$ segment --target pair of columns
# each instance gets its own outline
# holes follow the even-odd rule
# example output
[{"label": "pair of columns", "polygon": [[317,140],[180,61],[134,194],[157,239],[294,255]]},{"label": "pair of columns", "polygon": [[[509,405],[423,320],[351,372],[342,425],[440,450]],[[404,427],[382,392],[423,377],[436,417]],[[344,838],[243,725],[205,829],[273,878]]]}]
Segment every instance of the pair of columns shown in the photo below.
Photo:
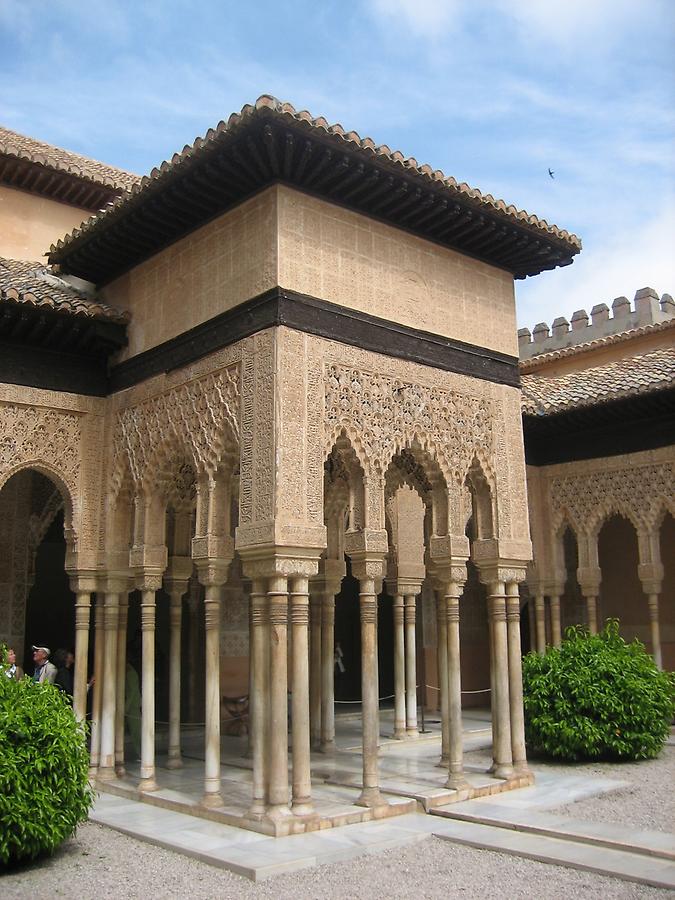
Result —
[{"label": "pair of columns", "polygon": [[[309,594],[307,574],[287,575],[279,572],[262,577],[253,570],[250,600],[251,623],[249,720],[253,770],[252,801],[248,816],[257,821],[265,819],[276,822],[294,815],[304,817],[312,816],[310,755],[309,672]],[[289,786],[288,754],[288,638],[289,620],[291,632],[291,657],[292,786]]]},{"label": "pair of columns", "polygon": [[422,584],[406,584],[396,583],[393,588],[394,660],[394,737],[398,739],[418,737],[417,712],[416,630],[416,599]]},{"label": "pair of columns", "polygon": [[559,647],[562,639],[561,626],[561,612],[560,601],[562,591],[546,596],[538,590],[534,596],[532,609],[534,613],[531,623],[532,642],[537,651],[542,654],[546,651],[547,639],[547,618],[549,618],[551,642],[554,647]]}]

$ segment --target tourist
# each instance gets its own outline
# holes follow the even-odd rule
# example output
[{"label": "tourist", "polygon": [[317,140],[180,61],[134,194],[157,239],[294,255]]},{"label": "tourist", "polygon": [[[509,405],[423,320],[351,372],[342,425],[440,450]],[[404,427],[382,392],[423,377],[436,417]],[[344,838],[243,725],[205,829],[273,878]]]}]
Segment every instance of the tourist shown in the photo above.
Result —
[{"label": "tourist", "polygon": [[58,649],[54,655],[54,663],[57,668],[57,672],[54,684],[68,696],[72,700],[74,685],[74,670],[73,670],[75,658],[72,651],[64,649]]},{"label": "tourist", "polygon": [[15,650],[11,647],[7,649],[7,667],[5,670],[6,677],[19,680],[25,675],[23,669],[16,664],[16,657]]},{"label": "tourist", "polygon": [[33,655],[33,660],[35,664],[35,668],[33,678],[33,682],[38,683],[54,683],[57,673],[56,667],[49,661],[50,651],[49,647],[32,645]]}]

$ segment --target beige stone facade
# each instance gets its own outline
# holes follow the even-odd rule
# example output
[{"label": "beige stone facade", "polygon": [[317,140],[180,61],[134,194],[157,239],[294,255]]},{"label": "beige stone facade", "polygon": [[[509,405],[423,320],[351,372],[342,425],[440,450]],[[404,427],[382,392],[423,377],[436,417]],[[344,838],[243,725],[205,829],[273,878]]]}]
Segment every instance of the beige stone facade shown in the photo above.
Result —
[{"label": "beige stone facade", "polygon": [[[442,724],[440,787],[470,797],[462,750],[461,707],[491,699],[494,776],[510,788],[530,782],[523,725],[519,588],[529,571],[530,590],[550,595],[549,583],[560,575],[560,529],[569,522],[586,553],[603,525],[599,513],[624,509],[610,498],[627,465],[662,498],[672,486],[672,452],[665,447],[634,457],[532,466],[527,485],[512,280],[572,260],[578,239],[428,168],[265,97],[139,183],[133,178],[106,211],[51,247],[49,273],[13,269],[15,281],[2,295],[15,349],[0,384],[0,536],[9,549],[0,577],[0,638],[23,647],[31,608],[70,603],[76,652],[74,712],[92,717],[91,775],[111,791],[126,783],[125,705],[127,660],[139,672],[142,698],[138,791],[145,796],[162,787],[164,770],[181,767],[184,724],[203,726],[203,788],[198,804],[243,825],[278,835],[350,820],[324,814],[313,798],[318,753],[335,750],[337,692],[360,703],[362,775],[349,815],[387,815],[405,807],[388,802],[379,780],[379,708],[385,682],[391,684],[396,739],[417,740],[419,705],[437,708]],[[221,730],[238,729],[247,703],[251,773],[246,805],[227,807],[221,786]],[[35,597],[35,553],[56,515],[62,515],[69,599]],[[659,575],[654,533],[668,504],[647,498],[639,511],[641,578]],[[337,644],[349,662],[349,688],[336,682]],[[88,704],[85,677],[94,672],[96,683]],[[591,502],[594,520],[570,503]],[[664,646],[671,640],[667,616],[661,623]]]}]

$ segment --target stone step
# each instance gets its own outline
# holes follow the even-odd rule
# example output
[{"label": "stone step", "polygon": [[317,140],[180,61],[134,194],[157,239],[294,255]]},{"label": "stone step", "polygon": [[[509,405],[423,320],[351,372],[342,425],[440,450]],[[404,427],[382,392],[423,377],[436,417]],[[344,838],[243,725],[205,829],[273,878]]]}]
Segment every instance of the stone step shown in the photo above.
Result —
[{"label": "stone step", "polygon": [[518,831],[512,828],[460,820],[446,815],[444,810],[434,810],[431,814],[439,817],[439,828],[433,832],[438,838],[480,849],[501,852],[542,862],[610,876],[658,888],[675,889],[675,864],[668,859],[576,841],[564,838]]},{"label": "stone step", "polygon": [[512,806],[469,802],[433,810],[434,814],[455,819],[552,837],[650,856],[675,861],[675,835],[667,832],[632,829],[625,825],[589,822],[551,813],[517,809]]}]

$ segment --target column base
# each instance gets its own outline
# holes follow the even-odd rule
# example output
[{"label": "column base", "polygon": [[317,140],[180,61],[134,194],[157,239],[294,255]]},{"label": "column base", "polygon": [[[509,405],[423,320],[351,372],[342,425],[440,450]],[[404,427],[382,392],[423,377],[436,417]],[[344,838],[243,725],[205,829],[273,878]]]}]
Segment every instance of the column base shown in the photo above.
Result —
[{"label": "column base", "polygon": [[126,769],[124,763],[117,763],[115,766],[115,773],[118,778],[126,776]]},{"label": "column base", "polygon": [[393,739],[398,740],[405,740],[407,737],[407,733],[404,727],[403,728],[395,729],[393,735]]},{"label": "column base", "polygon": [[284,804],[268,805],[264,818],[274,823],[276,823],[289,818],[293,815],[288,805]]},{"label": "column base", "polygon": [[179,755],[175,756],[170,756],[167,761],[166,766],[167,769],[178,769],[183,767],[182,757]]},{"label": "column base", "polygon": [[504,764],[500,764],[492,767],[489,771],[497,778],[508,780],[514,776],[514,769],[512,765]]},{"label": "column base", "polygon": [[324,741],[320,742],[319,748],[319,752],[324,753],[330,753],[336,751],[336,745],[334,739],[329,741]]},{"label": "column base", "polygon": [[208,808],[214,808],[223,806],[223,799],[221,794],[219,791],[213,792],[204,793],[201,801],[201,805]]},{"label": "column base", "polygon": [[303,818],[303,819],[316,817],[316,813],[312,802],[310,798],[308,798],[292,803],[291,811],[293,815],[299,818]]},{"label": "column base", "polygon": [[265,817],[267,810],[264,800],[259,799],[253,801],[251,806],[244,817],[252,822],[261,822]]},{"label": "column base", "polygon": [[419,737],[419,731],[417,727],[408,729],[406,729],[406,734],[407,738],[411,739],[415,739]]},{"label": "column base", "polygon": [[446,787],[451,790],[461,791],[469,788],[470,786],[468,782],[463,774],[451,774],[446,783]]},{"label": "column base", "polygon": [[449,765],[449,757],[446,755],[442,755],[438,763],[436,763],[436,767],[444,768],[447,769]]},{"label": "column base", "polygon": [[514,762],[514,766],[513,767],[514,771],[514,775],[519,777],[522,776],[527,776],[531,775],[531,771],[528,766],[527,762],[517,763]]},{"label": "column base", "polygon": [[156,781],[154,776],[142,778],[137,787],[137,790],[142,793],[147,792],[151,792],[159,790],[159,786]]},{"label": "column base", "polygon": [[99,766],[96,775],[96,780],[103,783],[112,781],[116,779],[117,775],[114,767],[110,766],[104,766],[106,767]]},{"label": "column base", "polygon": [[388,805],[386,800],[381,795],[379,787],[370,787],[368,788],[363,788],[359,798],[355,801],[355,805],[370,808],[375,808]]}]

